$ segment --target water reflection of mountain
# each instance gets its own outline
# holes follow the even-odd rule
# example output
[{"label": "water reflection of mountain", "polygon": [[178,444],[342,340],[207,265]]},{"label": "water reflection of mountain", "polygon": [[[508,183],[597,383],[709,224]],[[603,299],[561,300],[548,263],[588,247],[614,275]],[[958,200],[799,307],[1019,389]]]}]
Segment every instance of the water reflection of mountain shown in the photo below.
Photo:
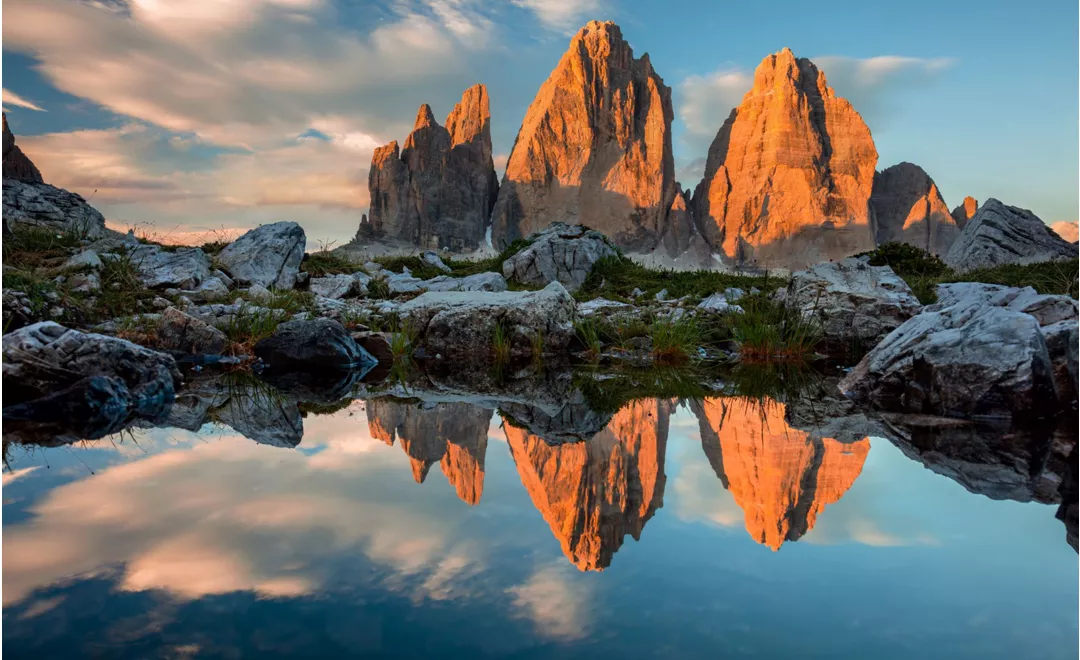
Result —
[{"label": "water reflection of mountain", "polygon": [[691,407],[698,418],[703,451],[724,487],[729,490],[744,513],[746,530],[755,541],[777,551],[785,541],[797,540],[813,527],[817,517],[827,506],[839,500],[851,487],[861,471],[870,447],[867,437],[848,444],[793,428],[785,419],[786,405],[768,399],[760,400],[737,397],[720,397],[691,402]]},{"label": "water reflection of mountain", "polygon": [[665,481],[664,462],[670,415],[675,407],[672,401],[650,399],[629,403],[614,415],[606,427],[587,440],[553,445],[526,429],[505,422],[503,427],[518,472],[535,505],[551,528],[568,559],[581,570],[601,570],[608,566],[627,534],[638,540],[646,523],[662,504]]},{"label": "water reflection of mountain", "polygon": [[460,499],[471,505],[477,504],[482,496],[488,428],[493,410],[462,402],[448,402],[428,404],[383,398],[370,400],[367,404],[368,425],[372,436],[392,446],[397,438],[409,458],[414,478],[419,484],[424,481],[431,466],[438,462],[445,476],[455,488]]}]

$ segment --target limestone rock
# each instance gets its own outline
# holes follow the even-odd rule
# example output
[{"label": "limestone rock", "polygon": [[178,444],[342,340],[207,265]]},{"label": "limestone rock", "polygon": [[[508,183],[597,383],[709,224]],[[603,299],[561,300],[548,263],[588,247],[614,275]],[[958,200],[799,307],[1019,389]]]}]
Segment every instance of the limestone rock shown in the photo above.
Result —
[{"label": "limestone rock", "polygon": [[478,249],[482,243],[498,187],[492,156],[489,102],[484,85],[475,85],[467,90],[447,118],[446,127],[439,126],[428,104],[421,105],[413,130],[400,150],[396,141],[378,149],[374,153],[369,175],[370,211],[370,233],[376,237],[386,237],[426,248],[446,248],[458,251]]},{"label": "limestone rock", "polygon": [[73,233],[93,239],[105,236],[110,231],[105,228],[105,220],[102,214],[88,204],[80,195],[43,183],[29,183],[6,178],[3,182],[3,217],[6,224],[40,227],[61,232]]},{"label": "limestone rock", "polygon": [[799,269],[830,260],[837,260],[874,247],[869,203],[878,156],[868,128],[849,102],[837,96],[817,67],[809,59],[797,59],[787,48],[765,58],[756,70],[754,84],[722,126],[709,150],[704,179],[694,192],[694,217],[705,238],[730,262],[738,266]]},{"label": "limestone rock", "polygon": [[317,295],[332,299],[339,299],[358,294],[366,290],[366,286],[370,279],[365,273],[356,273],[354,274],[333,274],[322,277],[312,277],[309,283],[309,289]]},{"label": "limestone rock", "polygon": [[891,242],[900,242],[909,244],[936,255],[945,255],[961,231],[951,214],[934,182],[921,167],[907,162],[902,162],[875,174],[872,195],[870,201],[876,224],[876,243],[880,245]]},{"label": "limestone rock", "polygon": [[392,295],[420,293],[428,291],[438,292],[461,291],[478,291],[495,292],[506,291],[508,287],[505,279],[499,273],[484,272],[460,278],[443,275],[427,280],[423,280],[403,273],[399,274],[393,273],[385,277]]},{"label": "limestone rock", "polygon": [[254,353],[270,366],[288,369],[311,370],[327,369],[331,370],[373,366],[378,361],[360,347],[339,322],[328,319],[292,321],[280,324],[271,337],[260,340],[255,346]]},{"label": "limestone rock", "polygon": [[978,209],[978,203],[976,199],[970,196],[964,198],[963,202],[952,210],[951,214],[958,227],[962,230],[967,223],[976,213]]},{"label": "limestone rock", "polygon": [[594,230],[588,230],[580,225],[568,226],[562,223],[553,223],[531,238],[531,244],[505,261],[502,266],[505,279],[525,284],[545,285],[556,280],[572,292],[584,283],[596,262],[605,257],[618,257],[618,252],[602,233]]},{"label": "limestone rock", "polygon": [[138,270],[141,281],[148,288],[169,288],[173,287],[189,290],[194,289],[210,276],[210,261],[200,248],[180,248],[173,251],[167,251],[156,245],[146,244],[132,248],[129,252],[132,263]]},{"label": "limestone rock", "polygon": [[28,183],[44,183],[41,173],[33,163],[15,143],[15,139],[9,128],[6,119],[6,113],[2,113],[3,132],[2,145],[3,166],[2,175],[6,185],[7,180],[13,180]]},{"label": "limestone rock", "polygon": [[98,270],[102,268],[103,264],[97,252],[93,250],[85,250],[69,258],[65,263],[61,265],[60,269],[64,271],[77,270],[83,269]]},{"label": "limestone rock", "polygon": [[52,322],[40,322],[3,335],[3,366],[4,404],[20,403],[41,397],[71,385],[81,379],[92,376],[116,377],[123,381],[133,399],[151,399],[167,402],[172,400],[174,389],[182,381],[174,359],[169,355],[142,347],[125,340],[93,333],[85,333],[69,329]]},{"label": "limestone rock", "polygon": [[946,264],[960,272],[1009,264],[1027,264],[1077,258],[1078,248],[1060,237],[1030,211],[1006,205],[992,198],[985,202],[967,224],[944,258]]},{"label": "limestone rock", "polygon": [[468,292],[427,292],[401,305],[397,310],[402,319],[408,319],[418,334],[418,342],[430,353],[448,355],[490,354],[496,325],[500,324],[508,330],[512,355],[531,355],[531,339],[538,333],[543,335],[545,347],[555,351],[564,349],[574,337],[575,304],[573,299],[561,284],[554,282],[541,291],[491,293],[481,296]]},{"label": "limestone rock", "polygon": [[158,345],[162,349],[180,353],[217,355],[222,353],[229,344],[229,340],[222,331],[173,307],[169,307],[162,312],[157,331]]},{"label": "limestone rock", "polygon": [[856,342],[869,346],[873,345],[920,311],[922,306],[905,281],[898,276],[887,266],[871,266],[859,259],[851,258],[835,263],[824,263],[794,274],[787,289],[786,304],[798,308],[806,316],[817,318],[821,323],[826,341],[842,346],[849,346]]},{"label": "limestone rock", "polygon": [[970,295],[950,295],[947,290],[941,302],[926,307],[887,336],[839,383],[839,390],[858,404],[885,411],[967,418],[979,416],[1016,417],[1027,420],[1054,414],[1058,407],[1051,359],[1038,320],[1032,315],[1004,306],[992,306],[981,293]]},{"label": "limestone rock", "polygon": [[218,260],[228,273],[243,286],[257,284],[264,287],[286,290],[291,289],[296,285],[300,266],[306,247],[306,236],[301,226],[294,222],[279,222],[260,226],[249,231],[227,246],[219,253]]},{"label": "limestone rock", "polygon": [[651,249],[657,244],[676,191],[671,136],[672,107],[670,90],[654,70],[647,54],[637,59],[615,23],[591,21],[572,38],[569,48],[531,103],[514,144],[492,218],[492,242],[497,250],[556,221],[585,225],[610,237],[617,245],[631,250]]}]

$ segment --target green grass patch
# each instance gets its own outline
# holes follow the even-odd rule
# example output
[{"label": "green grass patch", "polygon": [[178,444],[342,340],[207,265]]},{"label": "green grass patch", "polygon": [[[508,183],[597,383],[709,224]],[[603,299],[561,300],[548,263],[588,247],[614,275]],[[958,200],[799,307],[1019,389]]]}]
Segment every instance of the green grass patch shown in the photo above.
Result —
[{"label": "green grass patch", "polygon": [[251,354],[257,342],[272,335],[283,321],[284,316],[269,309],[253,309],[245,303],[241,305],[239,311],[231,316],[228,324],[222,329],[232,344],[229,352],[234,355],[245,354]]},{"label": "green grass patch", "polygon": [[26,226],[18,226],[11,236],[6,237],[2,243],[2,253],[4,265],[21,269],[30,269],[44,267],[58,266],[80,247],[80,237],[73,233]]},{"label": "green grass patch", "polygon": [[589,357],[593,359],[598,359],[603,347],[602,332],[601,326],[595,319],[589,318],[584,318],[574,322],[575,333],[578,339],[584,348]]},{"label": "green grass patch", "polygon": [[658,317],[653,320],[649,333],[652,341],[652,353],[657,362],[676,364],[688,361],[694,357],[701,343],[702,335],[697,319],[687,315],[677,318],[673,315],[668,317]]},{"label": "green grass patch", "polygon": [[512,345],[511,341],[510,330],[501,320],[494,325],[492,341],[493,345],[494,357],[496,364],[505,364],[509,362]]},{"label": "green grass patch", "polygon": [[351,274],[361,270],[360,265],[346,258],[328,251],[319,251],[306,254],[301,264],[301,270],[308,273],[313,277],[321,277],[332,274]]},{"label": "green grass patch", "polygon": [[430,279],[446,273],[434,266],[424,261],[421,257],[413,255],[414,256],[394,256],[378,257],[373,260],[389,272],[402,273],[406,267],[413,276],[422,279]]},{"label": "green grass patch", "polygon": [[744,313],[725,314],[720,322],[728,324],[732,339],[737,343],[741,358],[746,361],[803,360],[812,355],[823,338],[822,329],[815,319],[804,317],[800,311],[776,302],[764,294],[745,295],[738,303]]},{"label": "green grass patch", "polygon": [[662,290],[666,289],[670,298],[689,296],[693,299],[698,300],[731,287],[736,287],[748,290],[754,287],[770,292],[787,283],[778,277],[734,275],[712,271],[681,271],[649,269],[624,257],[607,257],[597,262],[583,284],[574,295],[577,300],[586,301],[599,297],[633,303],[632,292],[636,289],[643,291],[645,297],[650,299]]},{"label": "green grass patch", "polygon": [[714,381],[705,370],[691,365],[681,366],[657,365],[651,368],[626,368],[600,373],[580,368],[573,376],[573,385],[581,391],[589,407],[593,410],[603,413],[616,413],[631,401],[648,398],[659,398],[700,399],[721,394],[708,384]]}]

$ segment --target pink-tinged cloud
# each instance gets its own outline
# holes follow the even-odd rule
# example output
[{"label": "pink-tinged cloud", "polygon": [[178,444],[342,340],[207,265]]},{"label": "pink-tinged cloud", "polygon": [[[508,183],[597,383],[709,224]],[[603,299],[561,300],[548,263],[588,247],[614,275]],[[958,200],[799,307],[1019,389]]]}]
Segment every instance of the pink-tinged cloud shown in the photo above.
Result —
[{"label": "pink-tinged cloud", "polygon": [[1051,229],[1067,241],[1072,242],[1077,242],[1080,238],[1080,223],[1077,221],[1060,221],[1050,225]]}]

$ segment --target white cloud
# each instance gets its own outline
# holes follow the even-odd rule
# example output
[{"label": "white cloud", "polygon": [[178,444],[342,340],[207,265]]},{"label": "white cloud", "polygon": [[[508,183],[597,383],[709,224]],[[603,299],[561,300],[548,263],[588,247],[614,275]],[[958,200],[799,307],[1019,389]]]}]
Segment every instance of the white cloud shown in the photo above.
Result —
[{"label": "white cloud", "polygon": [[36,111],[45,112],[43,108],[32,102],[5,88],[2,91],[4,104],[28,109]]},{"label": "white cloud", "polygon": [[576,30],[582,22],[601,10],[601,0],[512,0],[513,4],[530,10],[549,28],[566,32]]},{"label": "white cloud", "polygon": [[680,95],[679,114],[688,132],[696,138],[704,137],[711,141],[732,109],[738,105],[745,93],[749,91],[753,83],[752,73],[736,69],[724,69],[703,76],[693,75],[686,78],[677,86]]},{"label": "white cloud", "polygon": [[565,563],[539,568],[524,584],[510,588],[506,591],[514,597],[513,604],[518,610],[519,616],[531,619],[539,633],[553,640],[568,641],[582,638],[586,635],[591,624],[589,613],[590,590],[584,577],[574,573]]}]

